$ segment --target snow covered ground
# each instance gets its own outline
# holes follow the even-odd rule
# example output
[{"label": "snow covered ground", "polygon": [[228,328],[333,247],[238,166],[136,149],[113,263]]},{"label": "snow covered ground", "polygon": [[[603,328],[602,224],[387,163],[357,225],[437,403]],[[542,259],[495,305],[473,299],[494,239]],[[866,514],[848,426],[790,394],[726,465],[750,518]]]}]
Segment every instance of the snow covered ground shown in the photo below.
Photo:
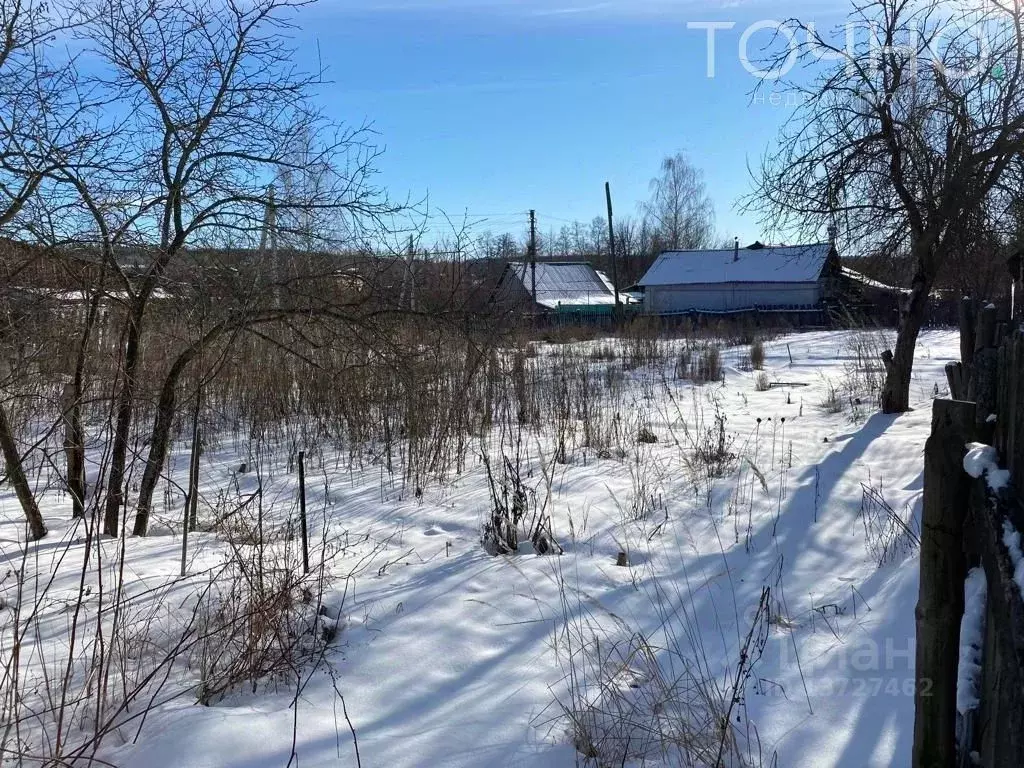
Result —
[{"label": "snow covered ground", "polygon": [[[491,557],[481,546],[479,532],[492,507],[486,471],[477,456],[462,473],[417,489],[387,475],[378,459],[314,450],[306,473],[312,538],[335,542],[326,606],[341,613],[337,636],[297,697],[294,684],[234,692],[205,707],[186,694],[155,705],[140,730],[138,719],[105,739],[95,758],[125,768],[266,768],[339,766],[570,766],[582,763],[563,704],[596,729],[611,729],[597,710],[661,701],[662,711],[728,712],[737,749],[748,765],[887,766],[909,763],[913,722],[914,606],[918,590],[914,542],[932,397],[945,392],[944,364],[959,354],[954,332],[930,331],[922,335],[914,375],[911,412],[894,418],[874,413],[858,365],[861,333],[816,331],[767,341],[765,374],[743,369],[744,347],[724,352],[725,383],[700,386],[651,370],[628,370],[624,421],[633,425],[639,412],[656,443],[630,440],[624,456],[575,448],[564,465],[554,462],[550,431],[526,433],[522,477],[545,506],[564,555],[542,558],[525,546],[517,556]],[[17,503],[5,485],[0,496],[0,543],[7,568],[56,575],[40,611],[42,629],[26,641],[22,664],[27,670],[55,669],[73,620],[68,604],[81,582],[82,531],[67,519],[65,498],[46,495],[50,538],[23,551]],[[178,580],[181,528],[168,522],[149,540],[127,539],[125,567],[147,626],[158,626],[179,614],[229,547],[213,533],[192,535],[188,580]],[[248,447],[225,439],[203,458],[204,501],[244,494],[257,482],[252,473],[238,475],[239,464],[253,460]],[[294,515],[297,479],[283,450],[269,454],[262,481],[271,519]],[[723,477],[711,477],[693,448],[721,439],[731,455]],[[659,754],[635,732],[627,764],[675,765],[671,749]],[[3,622],[15,621],[10,583],[5,583]],[[187,446],[181,446],[172,466],[184,478]],[[99,549],[113,563],[120,543],[107,540]],[[615,566],[619,552],[627,553],[630,567]],[[545,345],[536,365],[557,351]],[[0,627],[7,655],[10,631]]]}]

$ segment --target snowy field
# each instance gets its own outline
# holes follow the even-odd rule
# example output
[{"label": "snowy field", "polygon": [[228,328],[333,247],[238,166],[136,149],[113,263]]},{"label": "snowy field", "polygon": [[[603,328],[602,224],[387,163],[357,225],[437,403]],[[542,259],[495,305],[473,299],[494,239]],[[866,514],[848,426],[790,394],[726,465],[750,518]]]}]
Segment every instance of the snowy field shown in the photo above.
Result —
[{"label": "snowy field", "polygon": [[[209,622],[210,596],[229,581],[223,563],[252,549],[293,569],[297,557],[295,445],[254,447],[251,439],[212,440],[203,456],[200,530],[190,535],[185,578],[181,578],[181,487],[163,490],[152,537],[98,541],[69,519],[67,499],[55,490],[42,495],[51,536],[26,548],[18,504],[7,486],[0,487],[5,708],[7,748],[55,752],[54,733],[71,749],[98,719],[113,723],[101,743],[79,751],[82,762],[126,768],[253,768],[525,766],[636,765],[892,766],[909,763],[913,724],[913,639],[917,578],[916,533],[922,493],[923,450],[935,395],[945,393],[944,364],[959,355],[956,333],[930,330],[922,335],[914,375],[911,412],[894,418],[874,413],[871,391],[880,376],[872,359],[879,339],[867,333],[819,331],[767,340],[764,371],[749,370],[747,346],[723,351],[724,382],[699,385],[677,376],[678,359],[672,352],[655,365],[624,370],[619,342],[580,342],[576,350],[598,385],[614,388],[594,422],[610,435],[597,441],[574,410],[562,422],[473,436],[463,469],[417,486],[388,471],[379,449],[304,444],[312,568],[325,592],[289,632],[312,628],[324,638],[299,670],[197,699],[218,664],[217,640],[160,664],[190,621]],[[491,556],[480,542],[507,470],[501,455],[509,456],[525,493],[526,521],[546,516],[562,556],[539,556],[527,540],[517,554]],[[259,521],[259,533],[207,524],[230,508]],[[540,344],[527,362],[541,376],[563,349]],[[189,445],[182,438],[170,463],[176,482],[186,484]],[[96,627],[109,620],[133,628],[105,650]],[[115,673],[98,677],[83,660],[98,655]]]}]

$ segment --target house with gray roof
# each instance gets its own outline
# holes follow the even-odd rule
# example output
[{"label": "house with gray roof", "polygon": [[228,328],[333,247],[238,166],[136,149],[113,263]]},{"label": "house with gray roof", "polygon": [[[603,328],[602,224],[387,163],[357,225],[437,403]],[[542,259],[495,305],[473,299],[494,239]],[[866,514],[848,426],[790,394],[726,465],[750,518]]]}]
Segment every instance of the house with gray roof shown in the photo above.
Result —
[{"label": "house with gray roof", "polygon": [[833,299],[842,273],[838,255],[833,245],[826,243],[803,246],[766,246],[756,243],[745,248],[736,247],[729,249],[672,251],[661,254],[639,283],[644,295],[644,313],[665,316],[691,313],[702,314],[736,314],[756,311],[779,312],[820,311]]},{"label": "house with gray roof", "polygon": [[[510,262],[505,267],[495,289],[495,300],[506,305],[511,305],[528,312],[561,315],[612,315],[615,305],[615,293],[612,283],[607,276],[586,262],[538,262],[534,265],[521,262]],[[620,292],[621,302],[627,303],[627,296]]]}]

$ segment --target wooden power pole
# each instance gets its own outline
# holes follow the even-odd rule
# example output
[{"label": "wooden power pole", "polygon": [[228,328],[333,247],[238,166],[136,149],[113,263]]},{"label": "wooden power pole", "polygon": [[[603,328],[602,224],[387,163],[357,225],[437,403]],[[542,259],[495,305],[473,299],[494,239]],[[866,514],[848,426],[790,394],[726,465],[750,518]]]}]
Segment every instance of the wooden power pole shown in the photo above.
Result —
[{"label": "wooden power pole", "polygon": [[531,209],[529,213],[530,229],[530,236],[528,248],[528,255],[530,263],[531,273],[531,293],[535,311],[536,310],[537,298],[536,273],[536,221],[535,210]]},{"label": "wooden power pole", "polygon": [[414,270],[415,248],[414,236],[410,234],[409,239],[401,300],[401,308],[415,311],[415,285]]},{"label": "wooden power pole", "polygon": [[277,215],[274,185],[270,185],[267,190],[267,198],[264,208],[264,218],[262,223],[260,245],[259,249],[261,261],[266,258],[269,248],[270,268],[271,274],[274,306],[279,309],[281,305],[281,284],[283,276],[283,270],[279,262],[277,224]]},{"label": "wooden power pole", "polygon": [[621,319],[621,305],[617,267],[616,249],[613,222],[613,210],[610,183],[606,182],[605,187],[607,206],[609,234],[609,245],[611,262],[613,287],[615,300],[615,310],[616,320]]}]

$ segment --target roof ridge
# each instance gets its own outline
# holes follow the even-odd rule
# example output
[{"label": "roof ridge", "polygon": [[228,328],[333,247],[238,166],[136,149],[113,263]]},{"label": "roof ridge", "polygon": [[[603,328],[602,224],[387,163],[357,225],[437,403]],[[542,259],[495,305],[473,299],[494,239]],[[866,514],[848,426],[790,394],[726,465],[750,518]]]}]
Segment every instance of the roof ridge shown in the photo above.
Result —
[{"label": "roof ridge", "polygon": [[[739,251],[762,252],[768,250],[797,249],[800,248],[813,248],[832,245],[829,242],[822,241],[817,243],[786,245],[765,245],[760,248],[754,249],[749,246],[740,246]],[[735,253],[735,247],[729,247],[727,248],[713,248],[709,249],[695,248],[690,248],[674,249],[662,251],[660,255],[676,253]]]}]

